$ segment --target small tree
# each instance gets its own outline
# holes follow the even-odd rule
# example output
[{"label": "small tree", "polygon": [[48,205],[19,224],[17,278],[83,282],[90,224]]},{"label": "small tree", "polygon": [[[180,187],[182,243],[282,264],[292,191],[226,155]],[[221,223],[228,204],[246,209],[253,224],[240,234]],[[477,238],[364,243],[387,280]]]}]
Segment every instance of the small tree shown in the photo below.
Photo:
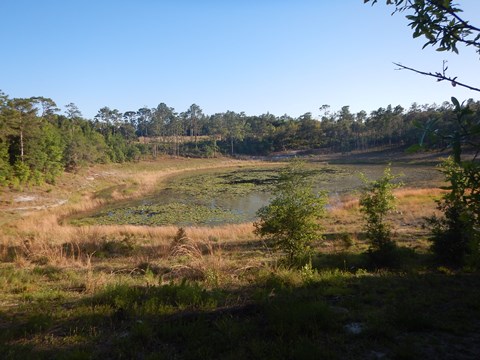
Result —
[{"label": "small tree", "polygon": [[391,224],[385,219],[389,212],[395,209],[395,198],[393,192],[394,189],[400,187],[402,183],[395,183],[392,181],[398,177],[391,173],[391,168],[387,166],[382,177],[375,181],[370,181],[362,174],[362,178],[365,183],[363,190],[360,197],[360,210],[364,215],[365,223],[364,228],[367,239],[370,244],[369,253],[372,257],[372,260],[378,265],[390,265],[394,259],[393,255],[396,248],[396,244],[391,238]]},{"label": "small tree", "polygon": [[[445,133],[435,128],[435,119],[428,123],[423,132],[422,138],[429,134],[435,142],[442,142],[452,149],[452,157],[443,162],[440,171],[444,173],[446,182],[450,184],[444,188],[448,191],[437,204],[437,208],[443,213],[442,217],[433,216],[426,219],[432,230],[432,250],[439,261],[446,264],[455,266],[468,265],[478,268],[480,260],[480,166],[476,159],[480,151],[480,120],[468,103],[460,103],[456,98],[452,97],[454,119],[450,131]],[[474,149],[476,153],[472,160],[463,160],[462,155],[465,149]]]},{"label": "small tree", "polygon": [[274,191],[275,196],[270,204],[258,210],[257,214],[260,219],[254,225],[256,234],[267,240],[272,242],[275,247],[285,253],[289,264],[301,264],[310,254],[310,246],[313,241],[321,237],[320,233],[321,227],[318,221],[325,214],[326,197],[325,193],[315,193],[312,188],[310,174],[304,169],[303,164],[295,161],[281,172],[279,182]]}]

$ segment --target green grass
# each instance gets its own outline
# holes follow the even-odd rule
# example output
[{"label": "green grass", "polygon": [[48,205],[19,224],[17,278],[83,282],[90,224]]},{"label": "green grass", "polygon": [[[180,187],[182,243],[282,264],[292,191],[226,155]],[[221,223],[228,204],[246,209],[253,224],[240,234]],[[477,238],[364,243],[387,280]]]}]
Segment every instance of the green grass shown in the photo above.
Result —
[{"label": "green grass", "polygon": [[[393,272],[370,273],[365,271],[349,272],[332,269],[315,269],[307,274],[301,270],[278,269],[274,271],[262,270],[256,274],[254,282],[241,288],[206,288],[199,283],[188,281],[151,286],[139,285],[135,278],[109,285],[92,295],[70,296],[45,296],[45,286],[62,275],[54,269],[38,267],[32,270],[4,267],[2,275],[9,274],[37,283],[36,295],[21,296],[11,283],[5,291],[16,293],[20,305],[12,310],[4,307],[0,314],[0,348],[5,359],[36,358],[87,358],[175,358],[184,359],[205,358],[230,359],[253,358],[306,358],[349,359],[368,358],[375,352],[382,353],[389,358],[442,358],[444,348],[456,345],[448,350],[453,357],[469,359],[468,353],[478,355],[477,338],[480,316],[480,278],[478,274],[445,274],[432,272],[409,274]],[[349,333],[348,326],[359,323],[362,330],[359,334]]]}]

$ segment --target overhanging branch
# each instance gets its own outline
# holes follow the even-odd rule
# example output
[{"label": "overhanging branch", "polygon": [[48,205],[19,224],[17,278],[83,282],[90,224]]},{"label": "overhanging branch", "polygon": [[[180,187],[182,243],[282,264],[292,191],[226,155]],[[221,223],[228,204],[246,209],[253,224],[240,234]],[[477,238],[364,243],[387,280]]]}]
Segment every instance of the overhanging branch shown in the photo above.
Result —
[{"label": "overhanging branch", "polygon": [[419,70],[399,64],[400,63],[392,63],[400,68],[396,70],[407,70],[423,75],[432,77],[437,79],[437,81],[446,81],[450,82],[453,86],[458,86],[456,85],[475,91],[480,92],[480,88],[473,87],[467,84],[462,83],[456,80],[457,79],[456,77],[452,78],[445,75],[445,70],[443,74],[441,73],[437,73],[427,72]]}]

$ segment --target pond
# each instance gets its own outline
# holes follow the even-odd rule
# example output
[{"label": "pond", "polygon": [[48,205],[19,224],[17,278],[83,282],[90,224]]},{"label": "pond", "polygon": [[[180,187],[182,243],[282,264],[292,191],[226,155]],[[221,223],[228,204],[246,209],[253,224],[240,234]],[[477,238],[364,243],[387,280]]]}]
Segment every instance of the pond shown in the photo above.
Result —
[{"label": "pond", "polygon": [[[71,224],[82,225],[102,224],[107,225],[124,224],[158,226],[165,225],[187,226],[192,225],[207,225],[211,226],[229,223],[251,222],[255,220],[258,209],[268,204],[272,196],[271,192],[277,182],[282,163],[274,166],[195,171],[187,172],[169,179],[161,191],[140,200],[118,203],[71,220]],[[340,196],[358,190],[363,185],[358,174],[362,171],[370,180],[382,176],[384,165],[328,165],[321,163],[309,163],[308,167],[311,172],[315,191],[326,191],[332,201],[337,201]],[[438,187],[442,182],[442,175],[431,166],[403,166],[392,166],[392,173],[403,174],[401,180],[407,187]]]}]

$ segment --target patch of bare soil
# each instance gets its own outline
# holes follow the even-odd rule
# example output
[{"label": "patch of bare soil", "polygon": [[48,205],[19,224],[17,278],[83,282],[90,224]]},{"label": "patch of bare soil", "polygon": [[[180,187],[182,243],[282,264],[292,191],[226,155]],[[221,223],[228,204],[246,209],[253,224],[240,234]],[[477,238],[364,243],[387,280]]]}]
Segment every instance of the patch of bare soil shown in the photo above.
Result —
[{"label": "patch of bare soil", "polygon": [[20,189],[6,188],[1,190],[0,195],[0,213],[19,213],[42,210],[60,206],[67,203],[72,193],[88,189],[94,187],[95,180],[100,176],[89,169],[86,169],[84,172],[76,174],[70,173],[64,173],[58,180],[56,185],[45,184],[40,186],[30,186]]},{"label": "patch of bare soil", "polygon": [[62,205],[67,203],[67,199],[58,197],[58,194],[55,195],[47,193],[43,193],[33,190],[29,190],[20,193],[11,191],[3,194],[0,198],[0,212],[20,212],[36,210],[42,210]]}]

